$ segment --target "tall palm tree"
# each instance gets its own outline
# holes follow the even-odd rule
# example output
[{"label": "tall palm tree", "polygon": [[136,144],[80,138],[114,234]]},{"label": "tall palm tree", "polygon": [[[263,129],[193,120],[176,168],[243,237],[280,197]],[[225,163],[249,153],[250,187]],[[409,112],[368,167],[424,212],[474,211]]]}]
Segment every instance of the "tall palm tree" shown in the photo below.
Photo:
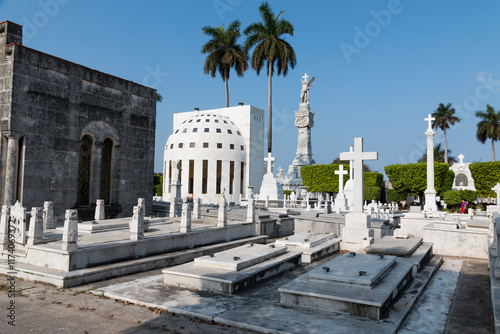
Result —
[{"label": "tall palm tree", "polygon": [[291,46],[283,37],[287,34],[293,36],[294,28],[291,23],[279,17],[285,12],[282,11],[276,16],[266,1],[258,8],[263,22],[259,22],[253,23],[245,29],[244,34],[248,36],[244,48],[246,54],[255,46],[251,59],[251,67],[256,71],[258,76],[265,62],[267,66],[268,82],[268,113],[267,124],[268,128],[267,132],[268,152],[272,152],[272,77],[276,69],[278,75],[283,74],[283,77],[287,75],[289,67],[293,69],[296,63],[296,58],[294,50]]},{"label": "tall palm tree", "polygon": [[[446,156],[447,156],[450,163],[456,163],[457,161],[456,157],[451,156],[451,150],[449,149],[448,148],[445,155],[445,150],[441,147],[441,143],[439,143],[435,145],[433,149],[434,153],[434,161],[442,163],[446,161],[445,160]],[[418,161],[418,163],[426,163],[427,161],[427,151],[426,149],[424,153]]]},{"label": "tall palm tree", "polygon": [[441,102],[436,110],[432,115],[435,119],[432,125],[436,130],[439,128],[444,131],[444,162],[448,164],[448,155],[447,142],[446,129],[450,128],[450,126],[461,121],[459,117],[455,116],[455,109],[451,107],[452,103],[448,103],[446,106]]},{"label": "tall palm tree", "polygon": [[484,144],[487,139],[491,139],[492,149],[492,161],[495,161],[495,155],[494,142],[500,139],[500,110],[497,112],[495,112],[494,108],[489,105],[487,105],[486,111],[477,111],[475,115],[480,118],[480,122],[477,123],[477,128],[476,137],[480,142]]},{"label": "tall palm tree", "polygon": [[218,71],[225,83],[226,103],[226,107],[229,107],[229,97],[228,82],[230,75],[230,69],[234,68],[238,76],[243,76],[244,71],[248,69],[247,57],[240,44],[236,42],[241,35],[240,32],[241,23],[237,20],[230,24],[227,29],[220,25],[215,28],[208,26],[202,28],[204,34],[211,37],[209,41],[203,45],[201,52],[204,54],[208,52],[204,65],[204,73],[215,77]]}]

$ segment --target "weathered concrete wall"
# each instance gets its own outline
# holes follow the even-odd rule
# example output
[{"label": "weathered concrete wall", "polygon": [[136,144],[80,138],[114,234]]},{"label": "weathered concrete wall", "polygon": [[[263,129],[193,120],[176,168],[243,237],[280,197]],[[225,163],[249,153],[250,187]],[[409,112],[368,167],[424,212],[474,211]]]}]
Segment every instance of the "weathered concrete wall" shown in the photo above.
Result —
[{"label": "weathered concrete wall", "polygon": [[[83,135],[90,134],[98,147],[107,136],[113,139],[112,169],[110,202],[119,210],[114,212],[116,216],[131,215],[139,197],[146,198],[146,215],[150,214],[153,183],[156,100],[156,91],[150,88],[18,45],[11,45],[5,48],[12,51],[13,73],[8,72],[9,61],[0,61],[0,94],[2,94],[2,75],[12,78],[12,101],[8,107],[3,104],[4,98],[0,95],[1,130],[22,133],[24,137],[24,157],[20,158],[23,164],[22,187],[22,202],[25,207],[42,206],[44,201],[54,201],[54,213],[61,224],[65,209],[76,207],[77,199],[80,143]],[[94,205],[99,195],[99,185],[91,180],[89,204]],[[10,125],[4,125],[4,119],[10,119]],[[92,169],[99,170],[93,161]],[[98,178],[100,173],[93,172]]]}]

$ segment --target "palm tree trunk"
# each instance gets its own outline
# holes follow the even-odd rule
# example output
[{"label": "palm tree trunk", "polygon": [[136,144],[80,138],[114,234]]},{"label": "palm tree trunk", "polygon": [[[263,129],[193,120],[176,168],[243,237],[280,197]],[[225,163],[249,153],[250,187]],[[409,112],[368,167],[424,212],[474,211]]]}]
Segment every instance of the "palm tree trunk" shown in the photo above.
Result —
[{"label": "palm tree trunk", "polygon": [[272,75],[273,75],[272,71],[273,69],[272,62],[268,62],[268,71],[269,75],[268,86],[268,122],[267,135],[268,149],[268,153],[272,153]]},{"label": "palm tree trunk", "polygon": [[445,156],[444,154],[445,158],[445,163],[448,164],[448,158],[447,145],[446,128],[443,129],[444,133],[444,142]]},{"label": "palm tree trunk", "polygon": [[495,155],[494,142],[494,138],[492,138],[492,161],[495,162]]},{"label": "palm tree trunk", "polygon": [[229,69],[225,69],[224,74],[225,87],[226,99],[226,107],[229,107],[229,99],[228,82],[228,73]]}]

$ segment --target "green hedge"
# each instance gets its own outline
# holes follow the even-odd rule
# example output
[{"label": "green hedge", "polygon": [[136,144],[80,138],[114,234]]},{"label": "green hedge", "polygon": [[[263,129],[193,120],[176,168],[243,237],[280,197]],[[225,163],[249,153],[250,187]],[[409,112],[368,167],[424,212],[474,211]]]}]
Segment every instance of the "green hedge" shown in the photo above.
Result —
[{"label": "green hedge", "polygon": [[496,193],[491,190],[500,180],[500,161],[496,162],[485,162],[471,163],[469,166],[474,182],[478,197],[492,197],[496,198]]},{"label": "green hedge", "polygon": [[[321,193],[325,192],[334,193],[338,193],[339,187],[338,181],[339,179],[338,175],[333,173],[339,169],[340,164],[329,164],[327,165],[319,165],[305,166],[301,167],[301,176],[303,181],[303,185],[309,187],[307,192],[316,192]],[[344,184],[349,179],[349,175],[344,175]],[[349,165],[344,164],[344,170],[349,170]]]},{"label": "green hedge", "polygon": [[163,175],[159,173],[155,173],[154,176],[154,194],[157,196],[162,196],[163,188]]},{"label": "green hedge", "polygon": [[454,206],[458,206],[461,204],[462,200],[464,200],[469,203],[471,203],[475,201],[477,196],[476,192],[471,190],[450,190],[443,193],[443,199],[447,205]]},{"label": "green hedge", "polygon": [[405,193],[399,193],[397,192],[393,189],[388,189],[388,193],[387,194],[389,201],[398,203],[403,201],[406,200],[407,196],[407,194]]},{"label": "green hedge", "polygon": [[[308,191],[321,193],[325,192],[334,193],[338,193],[338,175],[334,173],[339,169],[340,164],[331,164],[327,165],[319,165],[305,166],[301,167],[301,174],[304,186],[309,186]],[[383,184],[383,174],[376,172],[364,172],[364,196],[366,201],[379,200],[381,195]],[[349,179],[349,175],[344,175],[344,184]],[[345,170],[349,170],[349,165],[343,164]]]},{"label": "green hedge", "polygon": [[[422,196],[427,186],[427,163],[418,163],[416,164],[401,164],[389,165],[384,168],[387,175],[395,191],[401,194],[406,193],[411,194],[415,194]],[[449,167],[449,164],[434,162],[434,176],[435,190],[439,193],[443,188]]]},{"label": "green hedge", "polygon": [[450,170],[448,170],[446,174],[444,182],[441,191],[436,195],[443,196],[444,193],[451,190],[452,188],[455,177],[455,175],[454,171]]}]

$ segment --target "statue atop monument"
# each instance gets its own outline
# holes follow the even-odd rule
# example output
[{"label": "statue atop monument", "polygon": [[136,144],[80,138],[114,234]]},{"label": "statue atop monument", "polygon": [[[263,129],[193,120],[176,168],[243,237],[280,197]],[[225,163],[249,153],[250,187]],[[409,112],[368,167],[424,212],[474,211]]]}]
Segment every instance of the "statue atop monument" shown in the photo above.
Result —
[{"label": "statue atop monument", "polygon": [[302,78],[301,101],[301,103],[309,103],[309,91],[314,83],[315,77],[312,77],[312,79],[308,80],[309,77],[306,72],[305,74]]}]

